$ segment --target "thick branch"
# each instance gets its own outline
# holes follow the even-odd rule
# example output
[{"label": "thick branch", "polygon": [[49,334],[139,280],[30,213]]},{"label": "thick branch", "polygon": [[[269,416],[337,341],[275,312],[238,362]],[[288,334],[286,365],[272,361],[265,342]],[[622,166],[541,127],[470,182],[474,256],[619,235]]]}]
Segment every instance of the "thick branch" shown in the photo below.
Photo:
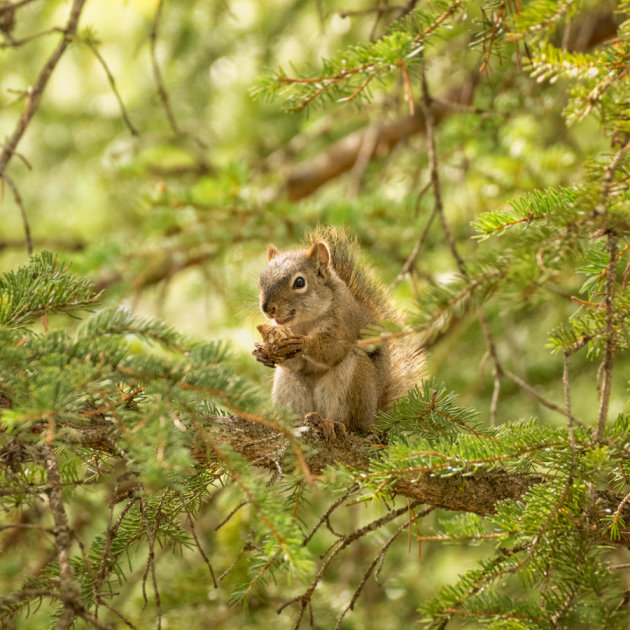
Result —
[{"label": "thick branch", "polygon": [[[454,475],[449,477],[411,474],[407,477],[403,475],[388,487],[395,493],[434,507],[450,510],[475,513],[484,516],[494,513],[497,502],[507,499],[520,500],[532,486],[546,481],[540,474],[511,472],[499,467],[478,469],[474,474]],[[291,467],[290,455],[293,451],[285,435],[271,428],[238,416],[212,416],[203,423],[204,436],[193,434],[191,448],[194,457],[201,463],[216,458],[216,454],[207,448],[208,444],[227,445],[242,455],[254,465],[276,471],[279,464],[287,472]],[[327,467],[347,467],[359,473],[370,471],[370,459],[374,457],[373,440],[352,434],[342,439],[328,442],[312,429],[303,427],[305,431],[299,439],[306,453],[306,463],[313,476],[322,475]],[[590,533],[601,543],[630,546],[630,530],[622,530],[619,540],[612,540],[605,530],[604,519],[617,511],[624,497],[608,490],[597,490],[589,515],[583,519],[584,527],[601,524]],[[112,423],[94,421],[91,426],[73,434],[77,442],[84,446],[110,453],[115,453]],[[630,501],[621,506],[620,517],[625,523],[630,523]]]},{"label": "thick branch", "polygon": [[[432,476],[428,474],[398,480],[390,487],[395,493],[423,503],[444,509],[475,513],[482,516],[494,513],[496,503],[505,499],[520,500],[534,484],[544,482],[544,478],[537,474],[509,472],[499,467],[491,469],[481,469],[471,475],[456,475],[449,477]],[[261,425],[253,423],[236,416],[214,418],[208,427],[211,440],[228,444],[256,465],[275,470],[277,461],[291,451],[282,435]],[[311,431],[302,437],[311,449],[306,462],[314,475],[322,474],[327,466],[344,466],[360,472],[370,471],[370,439],[351,434],[345,439],[328,443]],[[623,497],[605,490],[599,490],[588,522],[596,524],[617,509]],[[612,541],[601,526],[603,531],[593,532],[602,542],[630,546],[630,531],[622,531],[620,540]],[[630,522],[630,503],[624,506],[624,522]],[[203,449],[197,448],[196,453],[203,460]]]},{"label": "thick branch", "polygon": [[[312,160],[295,166],[289,173],[287,180],[287,192],[290,199],[295,201],[306,197],[329,181],[352,169],[365,148],[366,130],[362,129],[352,133],[330,146],[326,152],[318,155]],[[425,128],[425,119],[421,110],[416,108],[414,115],[380,126],[377,130],[370,129],[369,133],[374,134],[369,157],[388,154],[399,142],[413,135],[424,132]],[[467,105],[471,102],[477,77],[476,72],[466,82],[452,89],[440,100],[433,103],[433,115],[436,122],[440,121],[457,106]]]},{"label": "thick branch", "polygon": [[[352,169],[365,148],[367,138],[375,131],[369,126],[352,133],[331,145],[327,150],[308,161],[296,165],[288,173],[286,184],[288,197],[294,201],[307,197],[323,185]],[[607,9],[587,16],[573,24],[566,48],[571,51],[583,51],[593,48],[617,34],[618,25],[614,14]],[[379,156],[387,155],[398,143],[413,135],[425,132],[426,124],[421,108],[416,107],[414,115],[383,125],[379,128],[369,154],[369,159]],[[468,79],[434,100],[432,104],[433,119],[436,125],[453,112],[471,104],[478,77],[478,73],[471,73]]]}]

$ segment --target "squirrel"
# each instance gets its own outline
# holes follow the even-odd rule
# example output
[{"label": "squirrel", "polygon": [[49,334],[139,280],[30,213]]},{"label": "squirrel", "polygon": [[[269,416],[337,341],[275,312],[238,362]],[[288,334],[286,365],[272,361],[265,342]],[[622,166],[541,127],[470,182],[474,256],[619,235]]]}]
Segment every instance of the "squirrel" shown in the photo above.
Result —
[{"label": "squirrel", "polygon": [[362,330],[383,320],[402,322],[402,318],[392,305],[388,292],[367,266],[359,261],[357,241],[344,228],[318,228],[307,237],[306,248],[282,253],[272,244],[267,249],[268,263],[259,277],[259,299],[261,312],[276,324],[258,326],[265,342],[256,344],[253,354],[258,361],[275,369],[272,391],[272,403],[290,407],[295,414],[320,427],[329,439],[336,431],[370,432],[378,410],[387,410],[396,399],[404,395],[420,377],[423,360],[422,353],[405,352],[399,343],[386,339],[372,350],[358,345]]}]

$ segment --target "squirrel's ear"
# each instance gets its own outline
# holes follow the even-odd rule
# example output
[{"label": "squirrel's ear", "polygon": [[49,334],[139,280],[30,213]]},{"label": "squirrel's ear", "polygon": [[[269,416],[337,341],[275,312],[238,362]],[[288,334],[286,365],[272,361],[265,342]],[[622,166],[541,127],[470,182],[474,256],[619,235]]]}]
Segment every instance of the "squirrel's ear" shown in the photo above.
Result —
[{"label": "squirrel's ear", "polygon": [[270,244],[267,249],[267,257],[268,261],[272,260],[275,257],[280,253],[278,249],[272,244]]},{"label": "squirrel's ear", "polygon": [[316,263],[317,268],[320,273],[329,266],[330,258],[330,253],[327,244],[322,241],[318,241],[311,246],[306,255],[308,259]]}]

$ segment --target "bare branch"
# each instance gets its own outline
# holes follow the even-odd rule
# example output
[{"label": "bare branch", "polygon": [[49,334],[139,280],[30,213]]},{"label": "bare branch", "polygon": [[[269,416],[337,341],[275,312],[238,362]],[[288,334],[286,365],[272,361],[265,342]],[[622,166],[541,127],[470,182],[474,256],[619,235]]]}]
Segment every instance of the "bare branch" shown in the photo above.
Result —
[{"label": "bare branch", "polygon": [[186,514],[190,529],[196,546],[209,570],[212,580],[214,588],[218,588],[218,584],[214,572],[213,568],[200,542],[196,533],[192,516],[183,496],[180,493],[181,504]]},{"label": "bare branch", "polygon": [[604,357],[602,364],[603,376],[603,381],[597,427],[593,442],[602,442],[608,413],[612,383],[613,362],[615,345],[615,341],[613,301],[615,292],[617,254],[617,239],[613,231],[608,231],[608,238],[609,262],[606,274],[606,295],[604,301],[606,312],[605,334],[606,338]]},{"label": "bare branch", "polygon": [[435,211],[437,212],[448,246],[460,272],[464,277],[468,276],[465,264],[458,251],[453,237],[445,217],[442,200],[438,166],[438,161],[435,138],[435,121],[432,101],[427,82],[424,67],[421,74],[422,96],[421,104],[424,115],[425,129],[429,159],[431,181],[435,204]]},{"label": "bare branch", "polygon": [[150,47],[152,67],[157,89],[169,122],[171,128],[176,135],[182,135],[183,133],[178,124],[173,112],[167,90],[165,88],[161,71],[157,59],[156,48],[159,26],[163,8],[164,0],[159,0],[150,33]]},{"label": "bare branch", "polygon": [[12,179],[5,173],[2,176],[3,181],[7,183],[12,192],[15,201],[20,211],[23,223],[25,235],[27,250],[29,257],[33,254],[33,243],[29,224],[23,202],[18,190]]},{"label": "bare branch", "polygon": [[[151,61],[156,87],[170,126],[175,135],[182,137],[189,137],[193,139],[197,145],[203,149],[207,148],[207,144],[197,137],[183,130],[179,125],[175,117],[168,92],[165,86],[161,70],[158,62],[156,49],[158,35],[163,8],[164,0],[158,0],[158,4],[149,36]],[[203,165],[208,168],[207,163]]]},{"label": "bare branch", "polygon": [[29,88],[25,108],[13,132],[0,151],[0,176],[4,175],[7,165],[15,153],[17,146],[39,106],[45,88],[57,64],[76,34],[79,18],[86,0],[73,0],[69,17],[66,26],[63,31],[63,38],[46,63],[34,84]]},{"label": "bare branch", "polygon": [[[338,618],[335,626],[335,630],[339,629],[344,618],[349,611],[354,609],[354,606],[363,588],[369,577],[375,570],[383,560],[388,549],[404,529],[408,527],[410,523],[404,522],[397,528],[382,547],[364,574],[357,587],[350,601]],[[426,515],[435,508],[430,507],[424,509],[416,519]],[[407,509],[411,510],[411,506]]]},{"label": "bare branch", "polygon": [[[428,235],[429,231],[437,212],[435,208],[434,208],[421,234],[398,275],[390,287],[393,290],[405,277],[409,275],[414,268],[421,249]],[[430,181],[420,192],[417,199],[420,199],[432,184]]]},{"label": "bare branch", "polygon": [[87,46],[92,52],[101,65],[106,74],[112,90],[120,108],[123,119],[132,135],[136,136],[140,135],[138,131],[131,121],[128,114],[121,96],[119,92],[113,75],[108,65],[95,44],[91,41],[87,39],[80,39],[79,41]]},{"label": "bare branch", "polygon": [[[410,504],[398,509],[391,511],[384,516],[371,522],[364,526],[345,536],[341,542],[322,564],[308,588],[301,594],[286,602],[279,607],[277,612],[280,613],[289,606],[296,603],[300,603],[300,610],[297,622],[298,626],[307,606],[310,602],[313,594],[323,575],[326,569],[332,561],[338,554],[355,541],[390,522],[414,507],[420,504],[420,501],[415,501]],[[424,512],[430,511],[434,508],[425,508]]]}]

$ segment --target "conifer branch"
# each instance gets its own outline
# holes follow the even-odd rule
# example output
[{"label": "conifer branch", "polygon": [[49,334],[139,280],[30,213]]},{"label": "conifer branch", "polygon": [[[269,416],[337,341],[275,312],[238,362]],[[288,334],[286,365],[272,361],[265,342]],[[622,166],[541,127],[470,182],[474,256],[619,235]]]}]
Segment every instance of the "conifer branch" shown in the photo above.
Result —
[{"label": "conifer branch", "polygon": [[613,308],[613,303],[615,291],[617,252],[617,236],[610,230],[607,239],[610,259],[607,271],[606,282],[606,293],[604,301],[606,312],[605,334],[606,340],[604,359],[602,364],[603,374],[603,382],[597,426],[593,442],[602,442],[608,413],[612,383],[613,364],[615,345],[614,319],[615,315]]},{"label": "conifer branch", "polygon": [[[495,512],[497,503],[507,498],[518,502],[534,486],[545,481],[544,475],[526,472],[511,472],[496,466],[475,469],[469,473],[458,473],[445,477],[432,474],[436,471],[446,469],[454,463],[461,467],[462,462],[453,461],[424,467],[420,470],[410,468],[391,471],[392,477],[387,489],[394,493],[425,504],[450,510],[475,513],[485,517]],[[330,444],[312,432],[304,435],[305,442],[313,450],[307,461],[313,475],[321,475],[327,466],[348,468],[357,472],[357,479],[361,482],[371,478],[380,479],[379,475],[387,480],[385,472],[371,470],[369,451],[372,441],[352,434],[343,439]],[[242,418],[233,416],[225,418],[223,424],[212,424],[207,429],[216,441],[226,443],[250,460],[257,460],[257,465],[272,469],[272,465],[264,456],[277,448],[276,444],[262,438],[269,430],[252,424]],[[622,499],[607,491],[598,491],[595,511],[601,523],[608,508],[613,514]],[[571,449],[569,442],[558,442],[516,449],[511,458],[553,447]],[[509,460],[510,456],[496,455],[480,459],[479,464],[494,464]],[[621,539],[626,542],[610,540],[602,530],[599,537],[609,543],[630,544],[630,532],[624,532]],[[630,507],[626,504],[624,508],[624,518],[630,522]],[[435,456],[445,457],[436,451]]]},{"label": "conifer branch", "polygon": [[[355,164],[365,142],[365,135],[373,131],[363,129],[350,134],[332,145],[312,160],[290,167],[286,181],[287,196],[294,201],[307,197],[328,182],[351,170]],[[390,152],[402,141],[416,134],[426,133],[423,110],[417,106],[413,116],[407,116],[391,123],[379,125],[374,143],[374,150],[370,156],[371,160],[377,153]],[[477,74],[473,73],[466,81],[448,90],[433,102],[434,121],[437,125],[454,111],[458,105],[470,105],[477,80]]]},{"label": "conifer branch", "polygon": [[61,479],[57,459],[52,447],[46,444],[42,448],[47,476],[50,508],[55,522],[55,544],[59,565],[60,587],[60,596],[63,602],[63,611],[56,624],[57,630],[65,630],[72,625],[78,608],[80,608],[78,601],[80,590],[70,563],[70,551],[72,536],[62,496]]}]

